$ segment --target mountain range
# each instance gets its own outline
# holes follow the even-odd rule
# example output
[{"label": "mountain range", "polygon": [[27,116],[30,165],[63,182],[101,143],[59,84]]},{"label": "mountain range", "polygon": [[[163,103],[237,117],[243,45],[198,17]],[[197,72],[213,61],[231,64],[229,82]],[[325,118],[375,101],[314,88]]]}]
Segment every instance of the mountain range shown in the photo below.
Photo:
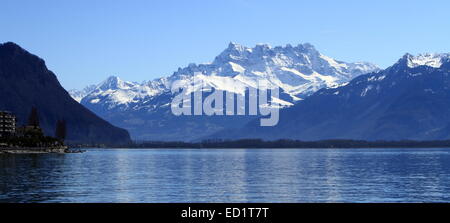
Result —
[{"label": "mountain range", "polygon": [[363,75],[356,77],[346,85],[335,88],[322,89],[295,105],[281,111],[279,125],[272,127],[260,127],[255,119],[242,128],[220,132],[213,135],[212,138],[262,138],[268,140],[281,139],[285,138],[307,140],[336,139],[389,140],[438,140],[450,138],[450,54],[423,54],[416,56],[406,54],[392,66],[384,70]]},{"label": "mountain range", "polygon": [[[97,85],[91,85],[80,91],[66,91],[59,83],[54,73],[47,69],[44,60],[30,53],[13,43],[0,44],[0,110],[8,110],[17,115],[20,125],[24,125],[32,107],[38,107],[41,126],[47,135],[53,135],[57,120],[67,120],[68,142],[87,143],[124,144],[130,142],[129,130],[135,139],[165,141],[192,141],[206,139],[227,139],[260,138],[265,140],[286,139],[313,140],[334,139],[389,140],[438,140],[450,138],[450,54],[421,54],[416,56],[406,54],[391,66],[383,70],[369,63],[347,63],[338,61],[322,55],[311,44],[301,44],[295,47],[289,46],[273,48],[267,45],[261,45],[251,48],[232,43],[209,64],[192,64],[175,72],[170,76],[140,83],[125,81],[113,76]],[[175,95],[170,90],[175,83],[189,84],[194,80],[202,80],[206,85],[219,90],[241,94],[248,88],[255,88],[259,80],[267,80],[271,86],[281,88],[281,93],[277,100],[282,107],[278,125],[271,127],[261,127],[257,116],[175,116],[171,113],[170,104]],[[193,91],[202,91],[194,85]]]},{"label": "mountain range", "polygon": [[36,107],[38,111],[40,121],[40,125],[46,135],[54,136],[56,124],[58,120],[65,120],[67,127],[67,142],[74,143],[119,144],[130,143],[130,138],[129,133],[125,130],[114,126],[99,117],[73,99],[69,94],[60,84],[55,74],[47,68],[44,60],[26,51],[16,44],[10,42],[8,43],[0,44],[0,110],[5,110],[13,112],[17,117],[18,121],[18,125],[25,125],[32,107]]},{"label": "mountain range", "polygon": [[261,44],[251,48],[234,43],[230,43],[228,47],[215,58],[211,63],[203,64],[191,64],[185,68],[180,68],[170,76],[140,83],[125,81],[113,75],[98,85],[91,85],[80,91],[76,90],[69,91],[74,99],[111,123],[128,130],[134,139],[151,140],[181,140],[190,141],[205,137],[225,129],[242,127],[255,117],[247,116],[228,116],[224,117],[216,116],[211,117],[199,116],[174,116],[170,110],[170,104],[174,96],[170,89],[174,83],[180,82],[188,84],[195,80],[202,80],[206,85],[215,89],[240,94],[247,88],[256,88],[258,81],[265,80],[273,87],[279,87],[281,91],[279,102],[285,108],[293,106],[323,88],[337,87],[344,84],[360,75],[381,70],[375,65],[364,62],[348,63],[336,60],[320,53],[310,44],[301,44],[297,46],[271,47],[269,45]]}]

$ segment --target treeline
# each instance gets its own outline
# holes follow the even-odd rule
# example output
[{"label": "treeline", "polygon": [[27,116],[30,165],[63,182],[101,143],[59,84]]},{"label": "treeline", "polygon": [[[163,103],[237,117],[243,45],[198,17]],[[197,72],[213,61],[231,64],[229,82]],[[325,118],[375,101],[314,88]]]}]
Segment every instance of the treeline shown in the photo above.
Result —
[{"label": "treeline", "polygon": [[62,146],[63,144],[62,142],[52,137],[46,136],[40,135],[42,136],[38,136],[34,135],[36,136],[18,136],[0,137],[0,148],[5,147],[9,148],[14,147],[49,147],[47,148]]},{"label": "treeline", "polygon": [[28,117],[27,125],[18,127],[14,133],[8,135],[0,136],[0,148],[23,147],[57,147],[64,146],[64,141],[66,137],[66,122],[63,120],[58,120],[56,124],[55,137],[45,136],[43,131],[40,127],[40,123],[39,118],[38,111],[36,107],[32,107],[31,111]]},{"label": "treeline", "polygon": [[334,140],[307,141],[293,140],[286,140],[266,141],[259,139],[224,140],[217,139],[219,140],[207,140],[199,142],[174,142],[152,141],[146,141],[136,142],[126,145],[121,145],[111,146],[109,147],[118,148],[120,147],[125,148],[431,148],[444,147],[442,148],[450,147],[450,140],[434,141],[415,141],[411,140],[393,141],[375,141],[353,140],[346,140],[342,139]]}]

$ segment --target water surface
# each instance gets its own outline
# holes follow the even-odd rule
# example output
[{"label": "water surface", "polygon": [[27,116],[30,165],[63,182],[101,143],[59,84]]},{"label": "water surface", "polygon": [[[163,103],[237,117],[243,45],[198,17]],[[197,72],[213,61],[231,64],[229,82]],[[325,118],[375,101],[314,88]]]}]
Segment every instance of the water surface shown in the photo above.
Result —
[{"label": "water surface", "polygon": [[0,155],[0,202],[450,202],[450,150],[446,149],[255,149],[251,150],[241,149],[124,149],[117,150],[100,149],[89,149],[86,153],[78,154],[4,155]]}]

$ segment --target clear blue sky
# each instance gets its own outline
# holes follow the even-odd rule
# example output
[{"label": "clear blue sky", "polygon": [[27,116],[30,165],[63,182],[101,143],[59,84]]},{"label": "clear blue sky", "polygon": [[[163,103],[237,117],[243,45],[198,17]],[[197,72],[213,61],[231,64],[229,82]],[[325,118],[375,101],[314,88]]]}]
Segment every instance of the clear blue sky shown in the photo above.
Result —
[{"label": "clear blue sky", "polygon": [[352,1],[315,1],[211,0],[198,1],[194,0],[126,0],[121,1],[107,0],[0,0],[0,42],[12,41],[45,59],[49,68],[55,72],[63,85],[67,89],[83,87],[88,84],[97,83],[111,75],[117,75],[127,80],[136,81],[148,80],[172,74],[178,67],[182,67],[192,62],[196,63],[209,62],[225,48],[231,40],[251,47],[258,43],[267,43],[273,46],[309,42],[316,46],[323,54],[345,61],[369,61],[385,67],[393,63],[407,51],[414,54],[422,52],[450,52],[450,1],[429,0],[425,1],[404,0]]}]

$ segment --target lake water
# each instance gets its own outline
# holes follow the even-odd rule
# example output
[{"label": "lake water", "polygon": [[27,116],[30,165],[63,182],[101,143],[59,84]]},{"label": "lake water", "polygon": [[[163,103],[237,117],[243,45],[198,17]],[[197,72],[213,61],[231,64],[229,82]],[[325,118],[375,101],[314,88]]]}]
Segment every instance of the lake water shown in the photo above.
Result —
[{"label": "lake water", "polygon": [[450,202],[450,149],[261,149],[257,150],[237,149],[122,149],[118,150],[98,149],[89,149],[86,153],[78,154],[4,155],[0,155],[0,202]]}]

